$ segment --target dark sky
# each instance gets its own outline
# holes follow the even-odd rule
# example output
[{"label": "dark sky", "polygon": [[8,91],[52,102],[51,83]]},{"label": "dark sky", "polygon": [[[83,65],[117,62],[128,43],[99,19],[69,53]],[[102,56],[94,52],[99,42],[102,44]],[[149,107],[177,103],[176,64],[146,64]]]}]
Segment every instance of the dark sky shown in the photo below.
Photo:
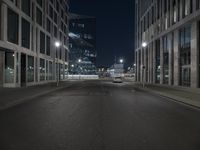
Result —
[{"label": "dark sky", "polygon": [[110,67],[114,62],[115,55],[118,58],[123,57],[127,66],[133,62],[134,36],[134,1],[132,0],[76,0],[70,0],[70,12],[86,15],[93,16],[97,18],[97,51],[98,55],[97,60],[98,65],[101,66],[101,65]]}]

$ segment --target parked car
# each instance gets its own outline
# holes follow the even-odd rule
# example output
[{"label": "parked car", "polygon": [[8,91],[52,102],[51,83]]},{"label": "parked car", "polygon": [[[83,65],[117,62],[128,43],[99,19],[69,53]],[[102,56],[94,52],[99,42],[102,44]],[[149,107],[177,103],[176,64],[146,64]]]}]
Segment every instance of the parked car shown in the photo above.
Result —
[{"label": "parked car", "polygon": [[114,83],[122,83],[123,82],[123,78],[121,77],[114,77],[113,80]]}]

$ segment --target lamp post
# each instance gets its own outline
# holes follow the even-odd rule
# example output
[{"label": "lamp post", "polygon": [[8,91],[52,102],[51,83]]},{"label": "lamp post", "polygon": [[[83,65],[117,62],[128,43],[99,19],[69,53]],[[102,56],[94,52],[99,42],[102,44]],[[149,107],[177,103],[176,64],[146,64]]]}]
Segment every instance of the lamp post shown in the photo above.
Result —
[{"label": "lamp post", "polygon": [[[78,60],[79,65],[82,61],[81,59],[78,59]],[[81,79],[81,75],[79,71],[79,81]],[[81,68],[80,65],[78,66]],[[83,69],[81,69],[81,70],[82,70]]]},{"label": "lamp post", "polygon": [[[142,81],[143,89],[145,86],[145,78],[144,74],[146,69],[146,66],[144,65],[140,66],[142,67]],[[147,47],[147,43],[145,42],[144,43],[143,41],[142,46],[144,49]],[[144,61],[144,60],[143,59],[143,61]]]},{"label": "lamp post", "polygon": [[58,49],[60,46],[61,45],[60,42],[56,41],[55,43],[56,51],[56,63],[57,65],[56,70],[57,82],[57,86],[59,86],[59,67],[60,69],[58,62]]}]

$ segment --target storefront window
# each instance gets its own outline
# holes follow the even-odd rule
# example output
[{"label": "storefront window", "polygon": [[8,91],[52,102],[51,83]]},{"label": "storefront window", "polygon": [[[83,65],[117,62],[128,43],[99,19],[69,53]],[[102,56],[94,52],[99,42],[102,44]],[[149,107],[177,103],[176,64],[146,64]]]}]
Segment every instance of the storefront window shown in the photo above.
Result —
[{"label": "storefront window", "polygon": [[157,40],[156,43],[156,83],[160,83],[160,40]]},{"label": "storefront window", "polygon": [[33,82],[34,80],[34,57],[30,56],[28,56],[28,70],[27,68],[28,73],[27,71],[28,77],[28,82]]},{"label": "storefront window", "polygon": [[164,80],[164,84],[168,84],[169,76],[169,43],[170,45],[169,41],[170,42],[167,37],[166,35],[163,39],[163,66]]},{"label": "storefront window", "polygon": [[187,27],[180,30],[180,60],[181,79],[180,77],[181,81],[181,85],[186,86],[190,86],[190,82],[191,78],[190,74],[191,70],[190,66],[191,62],[191,28],[189,27]]},{"label": "storefront window", "polygon": [[10,52],[6,52],[5,55],[5,83],[14,83],[14,53]]},{"label": "storefront window", "polygon": [[53,66],[52,62],[49,62],[49,80],[53,80]]},{"label": "storefront window", "polygon": [[45,79],[45,60],[44,59],[40,59],[40,81],[44,81]]}]

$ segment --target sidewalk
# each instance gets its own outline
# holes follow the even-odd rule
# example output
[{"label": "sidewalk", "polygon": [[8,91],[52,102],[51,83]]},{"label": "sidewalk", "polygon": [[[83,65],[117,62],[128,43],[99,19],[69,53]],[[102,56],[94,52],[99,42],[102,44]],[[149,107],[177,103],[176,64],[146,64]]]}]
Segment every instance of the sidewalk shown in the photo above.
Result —
[{"label": "sidewalk", "polygon": [[182,103],[196,107],[200,108],[200,89],[196,88],[190,88],[178,86],[173,86],[149,84],[145,85],[145,87],[143,88],[141,83],[134,83],[134,87],[144,91],[149,92],[162,96],[169,98]]},{"label": "sidewalk", "polygon": [[64,82],[61,82],[58,88],[56,85],[56,83],[51,83],[42,85],[38,85],[29,87],[15,88],[0,88],[0,110],[6,109],[8,108],[24,102],[37,97],[40,96],[65,88],[70,87],[73,83],[74,85],[75,81],[68,81]]}]

